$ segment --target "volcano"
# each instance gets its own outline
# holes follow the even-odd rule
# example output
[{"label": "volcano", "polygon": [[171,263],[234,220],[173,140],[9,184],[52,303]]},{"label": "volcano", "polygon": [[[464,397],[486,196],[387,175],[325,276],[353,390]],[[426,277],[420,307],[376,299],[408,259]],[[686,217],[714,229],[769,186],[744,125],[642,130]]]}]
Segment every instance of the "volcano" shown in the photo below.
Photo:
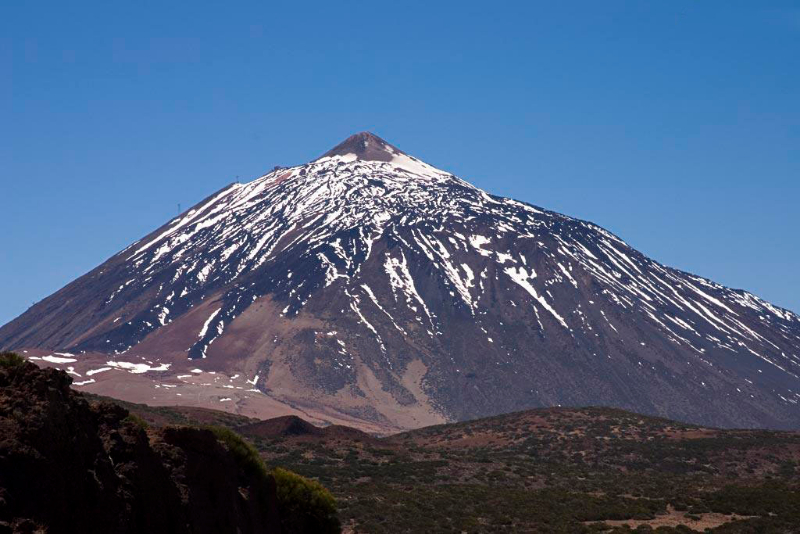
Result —
[{"label": "volcano", "polygon": [[699,424],[726,427],[800,428],[800,317],[755,296],[657,263],[599,226],[512,199],[495,196],[414,157],[366,131],[352,136],[309,164],[276,169],[248,183],[228,185],[0,328],[0,348],[16,350],[38,363],[63,367],[73,374],[75,387],[124,399],[151,403],[208,406],[255,416],[298,415],[315,422],[346,424],[379,433],[545,406],[610,406]]}]

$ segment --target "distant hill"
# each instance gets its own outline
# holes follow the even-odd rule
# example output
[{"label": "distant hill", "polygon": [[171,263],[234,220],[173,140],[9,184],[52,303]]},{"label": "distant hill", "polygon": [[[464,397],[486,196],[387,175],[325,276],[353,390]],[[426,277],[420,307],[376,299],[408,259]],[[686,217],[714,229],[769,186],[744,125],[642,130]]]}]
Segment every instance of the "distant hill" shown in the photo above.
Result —
[{"label": "distant hill", "polygon": [[[757,430],[724,430],[690,425],[615,409],[597,407],[536,409],[471,421],[433,426],[381,438],[370,437],[358,432],[330,432],[334,427],[318,428],[298,418],[281,418],[255,423],[249,419],[220,414],[236,431],[247,434],[268,461],[320,480],[336,494],[345,528],[350,532],[389,533],[446,532],[518,532],[621,533],[630,528],[665,533],[712,531],[722,533],[800,533],[800,433]],[[147,419],[153,411],[170,412],[172,408],[139,407],[138,413]]]}]

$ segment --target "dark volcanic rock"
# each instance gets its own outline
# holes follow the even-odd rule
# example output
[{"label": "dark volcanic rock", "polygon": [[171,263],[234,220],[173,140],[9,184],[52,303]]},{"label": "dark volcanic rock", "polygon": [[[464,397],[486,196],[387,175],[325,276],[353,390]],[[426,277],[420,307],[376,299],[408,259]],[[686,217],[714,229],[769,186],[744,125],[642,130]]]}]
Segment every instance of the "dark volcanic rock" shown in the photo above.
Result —
[{"label": "dark volcanic rock", "polygon": [[129,417],[125,409],[108,402],[90,404],[70,388],[71,379],[63,372],[25,363],[0,369],[0,532],[30,532],[41,530],[51,533],[73,532],[92,533],[246,533],[279,532],[279,526],[274,479],[243,471],[229,452],[210,431],[193,428],[170,428],[146,430]]},{"label": "dark volcanic rock", "polygon": [[373,134],[369,132],[360,132],[349,137],[344,141],[332,149],[325,153],[322,157],[346,156],[351,155],[362,161],[380,161],[387,162],[391,161],[394,154],[404,154],[402,151]]}]

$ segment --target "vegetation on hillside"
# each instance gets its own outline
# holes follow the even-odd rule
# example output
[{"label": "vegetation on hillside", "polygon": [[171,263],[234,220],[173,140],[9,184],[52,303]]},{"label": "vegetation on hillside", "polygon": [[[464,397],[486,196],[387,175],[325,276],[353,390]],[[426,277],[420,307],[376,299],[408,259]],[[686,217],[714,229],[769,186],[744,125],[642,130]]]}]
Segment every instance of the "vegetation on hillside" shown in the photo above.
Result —
[{"label": "vegetation on hillside", "polygon": [[282,531],[289,534],[313,533],[318,534],[338,534],[341,530],[341,525],[337,517],[336,502],[332,495],[318,482],[307,479],[286,469],[280,468],[268,469],[259,452],[251,443],[229,428],[219,426],[207,425],[203,427],[211,431],[216,437],[233,455],[244,472],[265,478],[270,475],[275,479]]},{"label": "vegetation on hillside", "polygon": [[268,470],[257,449],[250,443],[235,432],[228,428],[224,427],[209,425],[205,425],[204,428],[212,432],[220,442],[222,442],[234,457],[239,465],[245,473],[252,474],[265,479],[268,475]]},{"label": "vegetation on hillside", "polygon": [[[245,436],[270,465],[281,467],[272,471],[284,493],[305,507],[307,519],[322,517],[335,518],[355,533],[477,532],[621,533],[633,530],[667,533],[709,531],[724,534],[800,532],[800,433],[753,430],[714,430],[607,408],[580,409],[542,409],[453,424],[430,427],[382,439],[337,433],[330,436]],[[229,414],[221,417],[233,428],[245,431],[252,420]],[[143,408],[147,411],[160,410],[159,418],[180,417],[166,408]],[[191,421],[194,413],[182,408],[181,417]],[[285,500],[280,509],[292,509]],[[204,410],[198,416],[211,417]]]},{"label": "vegetation on hillside", "polygon": [[5,351],[6,352],[0,352],[0,368],[9,368],[16,367],[22,365],[25,361],[25,359],[17,353]]},{"label": "vegetation on hillside", "polygon": [[341,525],[337,516],[336,501],[329,491],[318,482],[306,478],[283,468],[275,468],[272,473],[276,480],[278,501],[281,512],[281,522],[284,532],[312,532],[320,534],[338,534],[341,530]]},{"label": "vegetation on hillside", "polygon": [[631,528],[664,532],[692,532],[708,528],[720,533],[781,532],[800,531],[800,485],[796,460],[800,458],[800,435],[795,433],[708,430],[617,410],[599,408],[580,410],[541,410],[419,430],[386,439],[364,442],[341,440],[324,442],[279,438],[254,441],[268,460],[320,481],[338,498],[341,520],[355,531],[369,533],[420,532],[624,532]]}]

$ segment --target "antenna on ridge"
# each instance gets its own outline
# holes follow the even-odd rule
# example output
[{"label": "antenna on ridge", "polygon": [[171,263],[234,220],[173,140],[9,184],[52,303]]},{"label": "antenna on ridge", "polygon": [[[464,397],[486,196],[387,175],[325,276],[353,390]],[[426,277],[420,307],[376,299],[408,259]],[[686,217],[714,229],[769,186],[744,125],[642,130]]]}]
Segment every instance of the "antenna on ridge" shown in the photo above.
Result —
[{"label": "antenna on ridge", "polygon": [[178,203],[178,214],[182,213],[181,212],[181,205],[182,204]]}]

